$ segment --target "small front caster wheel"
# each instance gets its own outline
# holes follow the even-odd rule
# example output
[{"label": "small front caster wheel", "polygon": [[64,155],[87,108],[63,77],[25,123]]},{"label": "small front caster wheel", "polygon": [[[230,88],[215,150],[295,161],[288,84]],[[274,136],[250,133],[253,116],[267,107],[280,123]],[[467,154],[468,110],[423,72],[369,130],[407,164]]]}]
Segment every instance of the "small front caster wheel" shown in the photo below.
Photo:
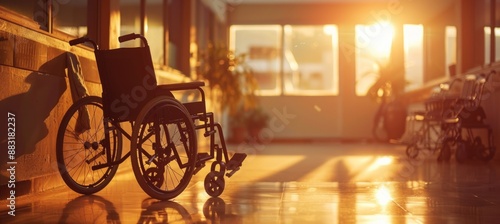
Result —
[{"label": "small front caster wheel", "polygon": [[224,200],[218,197],[214,197],[209,199],[205,202],[205,203],[203,207],[203,213],[206,218],[212,221],[212,223],[218,223],[225,215],[225,208],[226,204],[225,204]]},{"label": "small front caster wheel", "polygon": [[225,182],[223,173],[216,171],[212,171],[207,174],[207,175],[204,181],[204,185],[206,193],[209,195],[213,197],[217,197],[222,194],[223,191],[225,187]]}]

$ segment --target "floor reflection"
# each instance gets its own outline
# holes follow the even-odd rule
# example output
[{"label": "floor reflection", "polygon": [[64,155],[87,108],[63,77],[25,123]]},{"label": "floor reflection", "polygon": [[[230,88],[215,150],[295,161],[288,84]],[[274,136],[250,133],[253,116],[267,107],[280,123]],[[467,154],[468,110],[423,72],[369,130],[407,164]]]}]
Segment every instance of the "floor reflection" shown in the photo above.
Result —
[{"label": "floor reflection", "polygon": [[[126,218],[120,218],[119,213],[113,203],[103,197],[92,195],[84,195],[69,201],[61,212],[61,216],[57,223],[138,223],[142,224],[161,223],[230,223],[232,224],[243,223],[243,218],[233,213],[231,207],[227,208],[225,201],[221,198],[210,198],[204,203],[201,211],[190,209],[189,211],[186,207],[191,208],[196,207],[192,203],[185,207],[178,202],[172,201],[161,201],[150,198],[144,199],[141,204],[140,214],[138,214],[138,220],[135,222]],[[49,220],[38,220],[44,222],[52,222]]]},{"label": "floor reflection", "polygon": [[115,207],[111,202],[107,200],[102,197],[95,195],[84,195],[76,198],[72,200],[67,204],[63,210],[59,223],[121,223],[119,215]]},{"label": "floor reflection", "polygon": [[224,200],[220,198],[216,197],[218,198],[211,198],[206,201],[203,207],[203,214],[206,219],[212,223],[243,223],[243,221],[242,217],[238,216],[239,215],[233,213],[231,208],[229,208],[226,212],[226,204]]},{"label": "floor reflection", "polygon": [[500,163],[494,161],[487,163],[476,161],[460,164],[455,162],[437,163],[435,159],[408,160],[404,154],[404,147],[382,146],[367,144],[304,144],[300,145],[269,145],[258,155],[250,156],[238,175],[227,179],[225,190],[220,197],[212,198],[204,191],[204,170],[197,174],[183,193],[171,201],[159,201],[148,197],[138,185],[125,164],[107,187],[95,195],[81,196],[65,188],[36,197],[20,199],[16,217],[9,217],[4,211],[0,216],[0,223],[204,223],[262,223],[266,224],[285,223],[395,223],[496,223],[500,218]]},{"label": "floor reflection", "polygon": [[146,224],[153,223],[193,223],[193,221],[190,214],[184,207],[177,203],[172,201],[159,201],[155,199],[145,199],[142,203],[142,211],[139,219],[136,223],[142,223]]}]

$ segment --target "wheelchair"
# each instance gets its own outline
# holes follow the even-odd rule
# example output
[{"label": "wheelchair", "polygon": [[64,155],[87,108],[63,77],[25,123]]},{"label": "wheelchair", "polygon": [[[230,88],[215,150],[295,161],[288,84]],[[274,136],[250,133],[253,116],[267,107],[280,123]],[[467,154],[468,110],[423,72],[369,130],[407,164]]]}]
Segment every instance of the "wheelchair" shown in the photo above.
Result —
[{"label": "wheelchair", "polygon": [[[427,150],[431,154],[441,151],[443,141],[451,130],[443,122],[443,116],[445,112],[453,103],[457,97],[451,90],[456,84],[457,79],[450,82],[440,84],[434,91],[428,99],[424,101],[425,111],[416,111],[411,118],[412,125],[418,128],[412,134],[412,138],[406,149],[406,154],[409,159],[416,159],[422,150]],[[446,160],[447,155],[443,155],[439,154],[438,161]]]},{"label": "wheelchair", "polygon": [[480,104],[482,98],[484,87],[490,76],[496,73],[494,70],[489,75],[481,74],[477,75],[471,74],[465,76],[461,97],[455,100],[453,106],[448,109],[442,124],[447,126],[450,134],[443,140],[443,145],[441,151],[441,155],[447,155],[446,159],[450,159],[448,155],[455,154],[455,158],[457,162],[462,163],[470,159],[477,159],[486,162],[492,159],[496,152],[496,148],[494,144],[494,138],[492,128],[484,122],[486,115]]},{"label": "wheelchair", "polygon": [[[205,94],[203,90],[204,82],[197,81],[185,83],[158,85],[147,40],[141,35],[133,33],[118,37],[120,42],[130,41],[139,38],[142,43],[141,47],[101,50],[93,40],[85,37],[69,41],[70,46],[89,43],[93,46],[102,87],[102,96],[85,96],[71,105],[63,117],[58,130],[56,144],[56,156],[60,175],[68,187],[79,194],[93,194],[101,190],[110,182],[117,171],[119,165],[130,157],[133,171],[139,185],[149,196],[162,200],[169,200],[181,194],[188,185],[192,177],[205,166],[206,162],[213,160],[210,171],[204,179],[204,187],[208,195],[215,197],[221,195],[225,187],[225,176],[229,178],[239,170],[246,157],[245,153],[235,153],[230,156],[226,147],[221,124],[214,122],[214,114],[206,110]],[[198,97],[191,102],[181,102],[173,96],[178,91],[187,91],[196,92]],[[203,132],[203,136],[209,140],[209,152],[198,152],[198,132]],[[123,136],[130,140],[130,151],[122,156]],[[125,123],[130,123],[131,131],[123,127]]]},{"label": "wheelchair", "polygon": [[454,153],[457,162],[462,163],[469,159],[475,158],[486,162],[490,160],[494,157],[496,150],[494,143],[492,128],[484,122],[486,115],[480,104],[482,97],[485,84],[491,75],[495,73],[493,70],[489,75],[480,74],[478,75],[470,74],[465,76],[460,79],[453,80],[446,89],[450,88],[455,84],[461,83],[459,94],[450,94],[446,91],[441,91],[441,93],[430,97],[425,103],[426,109],[425,113],[416,116],[418,121],[422,121],[421,128],[418,130],[413,142],[409,144],[406,150],[407,156],[412,159],[417,157],[420,150],[425,149],[439,153],[437,161],[448,161]]}]

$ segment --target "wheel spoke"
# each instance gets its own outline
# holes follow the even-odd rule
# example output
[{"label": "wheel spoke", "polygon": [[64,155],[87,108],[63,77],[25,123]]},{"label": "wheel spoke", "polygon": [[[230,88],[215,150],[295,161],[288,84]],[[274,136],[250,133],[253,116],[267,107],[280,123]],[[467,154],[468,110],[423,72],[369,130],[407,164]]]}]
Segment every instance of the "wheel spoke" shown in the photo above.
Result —
[{"label": "wheel spoke", "polygon": [[[59,170],[62,177],[66,184],[73,190],[79,193],[86,194],[96,193],[107,185],[111,181],[119,165],[115,165],[95,170],[91,169],[96,165],[112,162],[116,159],[121,157],[122,136],[120,132],[115,129],[109,130],[109,140],[106,141],[103,114],[102,99],[98,97],[90,96],[81,99],[69,108],[62,120],[58,132],[56,146],[56,154]],[[112,161],[107,161],[107,156],[103,156],[109,151]],[[109,148],[104,147],[103,141],[109,143]]]},{"label": "wheel spoke", "polygon": [[[172,98],[166,98],[158,97],[149,102],[141,111],[136,120],[133,128],[131,150],[133,170],[140,185],[146,193],[155,198],[162,199],[170,199],[178,195],[184,190],[191,178],[194,167],[196,147],[196,139],[195,130],[190,115],[186,113],[181,103]],[[184,139],[180,134],[185,131],[180,129],[187,129]],[[175,116],[174,120],[168,116]],[[153,161],[149,164],[148,165],[148,161]]]}]

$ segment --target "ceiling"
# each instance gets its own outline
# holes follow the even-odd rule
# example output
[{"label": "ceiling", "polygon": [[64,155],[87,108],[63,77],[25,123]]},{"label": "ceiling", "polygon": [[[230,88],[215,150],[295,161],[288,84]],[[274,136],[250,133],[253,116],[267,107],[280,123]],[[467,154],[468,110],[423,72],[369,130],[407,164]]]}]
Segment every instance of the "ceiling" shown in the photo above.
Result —
[{"label": "ceiling", "polygon": [[[381,7],[386,7],[383,9],[394,10],[398,10],[405,9],[405,15],[409,18],[414,18],[418,17],[420,21],[424,21],[428,19],[433,18],[441,14],[458,2],[457,0],[216,0],[219,1],[223,1],[227,3],[232,7],[247,5],[248,6],[257,5],[258,7],[266,5],[273,5],[273,7],[280,7],[280,5],[285,5],[304,4],[308,5],[321,4],[340,4],[347,5],[352,4],[353,7],[357,7],[367,3],[375,4]],[[215,2],[214,0],[206,0],[204,1]]]},{"label": "ceiling", "polygon": [[357,3],[363,3],[384,2],[388,2],[388,0],[225,0],[229,3],[234,5],[235,4],[276,4],[283,3],[287,4],[304,3]]}]

